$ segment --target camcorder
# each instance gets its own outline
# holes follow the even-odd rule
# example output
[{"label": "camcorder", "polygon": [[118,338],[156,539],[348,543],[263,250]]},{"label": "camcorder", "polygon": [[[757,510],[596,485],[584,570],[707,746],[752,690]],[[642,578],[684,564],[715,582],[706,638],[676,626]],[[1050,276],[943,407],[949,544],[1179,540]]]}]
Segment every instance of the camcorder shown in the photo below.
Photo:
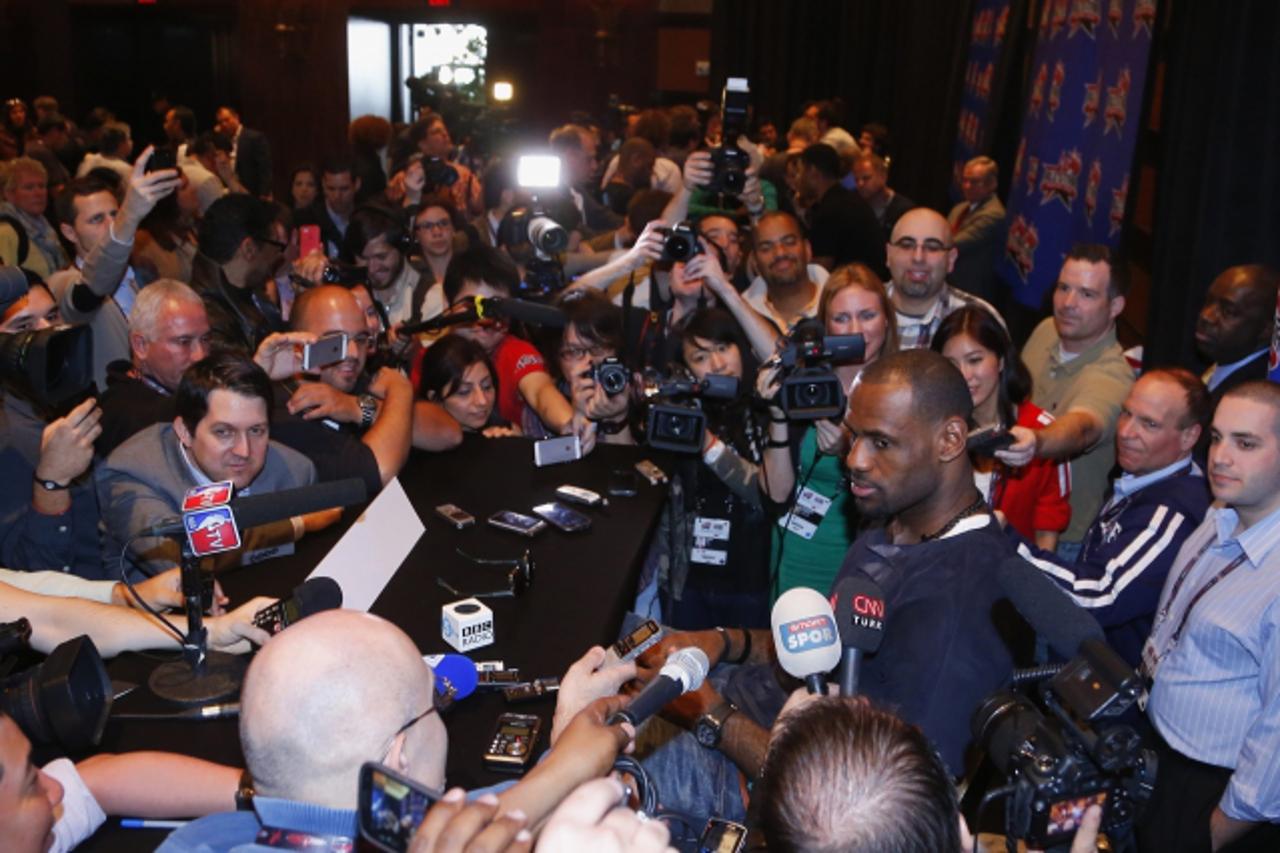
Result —
[{"label": "camcorder", "polygon": [[436,156],[429,156],[422,160],[425,180],[424,191],[428,192],[453,186],[459,178],[459,172],[443,158]]},{"label": "camcorder", "polygon": [[80,752],[98,744],[106,724],[112,698],[111,684],[98,650],[90,638],[83,635],[58,645],[41,664],[13,673],[24,653],[29,653],[30,623],[25,618],[0,625],[0,710],[9,715],[35,746],[55,745],[70,753]]},{"label": "camcorder", "polygon": [[1091,639],[1082,643],[1079,655],[1038,686],[1039,700],[1047,715],[1027,696],[1008,690],[997,691],[978,708],[971,721],[971,731],[1008,783],[985,794],[980,810],[995,800],[1004,799],[1006,836],[1010,845],[1021,839],[1031,848],[1047,849],[1070,842],[1090,804],[1103,808],[1102,828],[1120,851],[1130,846],[1135,819],[1152,794],[1156,772],[1156,757],[1132,727],[1118,722],[1102,726],[1127,711],[1142,693],[1142,678],[1102,641]]},{"label": "camcorder", "polygon": [[739,195],[744,189],[746,181],[746,171],[750,164],[750,156],[737,145],[738,138],[746,133],[748,125],[749,99],[749,86],[746,78],[728,78],[722,92],[721,115],[722,119],[721,144],[710,151],[714,172],[705,189],[715,194]]},{"label": "camcorder", "polygon": [[655,230],[664,235],[662,255],[664,261],[677,262],[687,262],[704,251],[698,233],[690,222],[686,221],[671,227],[662,227]]},{"label": "camcorder", "polygon": [[12,391],[51,411],[58,411],[82,399],[93,387],[92,354],[92,330],[87,326],[64,326],[11,333],[0,333],[0,388]]},{"label": "camcorder", "polygon": [[569,233],[538,200],[535,190],[560,186],[560,162],[558,157],[542,155],[520,156],[517,165],[517,185],[532,192],[530,205],[515,207],[504,216],[498,228],[497,241],[525,268],[525,275],[515,296],[532,299],[545,298],[561,290],[566,284],[564,269],[556,256],[568,249]]},{"label": "camcorder", "polygon": [[842,381],[834,374],[833,363],[858,362],[864,358],[865,343],[862,335],[826,335],[820,320],[810,319],[797,324],[776,357],[782,369],[784,377],[776,399],[788,420],[812,420],[843,417],[846,400]]},{"label": "camcorder", "polygon": [[700,407],[701,399],[732,400],[738,393],[738,378],[708,374],[701,382],[688,377],[664,378],[650,374],[646,376],[641,389],[641,398],[646,405],[646,440],[650,447],[695,455],[702,452],[707,417]]}]

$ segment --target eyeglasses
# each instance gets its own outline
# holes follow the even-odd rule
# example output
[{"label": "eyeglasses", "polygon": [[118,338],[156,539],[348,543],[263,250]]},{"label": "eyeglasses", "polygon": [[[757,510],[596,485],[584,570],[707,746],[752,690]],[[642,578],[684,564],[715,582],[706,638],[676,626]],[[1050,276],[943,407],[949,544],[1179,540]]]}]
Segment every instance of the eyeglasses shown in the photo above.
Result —
[{"label": "eyeglasses", "polygon": [[577,361],[587,357],[596,358],[605,357],[612,349],[601,345],[597,344],[586,346],[562,346],[559,350],[559,357],[573,361]]},{"label": "eyeglasses", "polygon": [[526,550],[519,558],[495,559],[477,558],[459,549],[455,552],[467,560],[480,565],[509,566],[506,588],[484,592],[462,593],[441,577],[437,576],[437,584],[452,594],[462,597],[487,598],[516,598],[523,594],[531,585],[536,566],[530,552]]},{"label": "eyeglasses", "polygon": [[277,248],[279,251],[284,252],[288,247],[288,243],[271,238],[263,237],[259,237],[255,239],[261,243]]},{"label": "eyeglasses", "polygon": [[415,224],[415,228],[422,231],[441,230],[449,230],[452,226],[452,221],[446,218],[441,220],[420,222]]},{"label": "eyeglasses", "polygon": [[399,728],[387,741],[385,746],[381,751],[381,756],[386,756],[396,738],[409,730],[419,722],[431,714],[444,710],[452,703],[452,694],[448,695],[447,703],[443,708],[441,704],[441,697],[433,691],[433,706],[411,719]]},{"label": "eyeglasses", "polygon": [[935,239],[927,239],[921,242],[909,237],[904,237],[891,243],[894,248],[909,254],[914,254],[918,247],[923,249],[926,254],[936,254],[950,250],[952,246]]}]

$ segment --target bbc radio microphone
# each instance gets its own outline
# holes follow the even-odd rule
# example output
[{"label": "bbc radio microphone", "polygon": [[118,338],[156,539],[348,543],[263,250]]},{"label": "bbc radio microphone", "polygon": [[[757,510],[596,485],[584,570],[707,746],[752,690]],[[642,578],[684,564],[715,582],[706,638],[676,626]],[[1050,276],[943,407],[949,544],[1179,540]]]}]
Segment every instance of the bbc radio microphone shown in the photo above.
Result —
[{"label": "bbc radio microphone", "polygon": [[253,624],[274,636],[301,619],[322,611],[340,608],[343,600],[342,589],[332,577],[318,576],[305,581],[294,589],[290,598],[278,601],[254,614]]},{"label": "bbc radio microphone", "polygon": [[437,707],[446,707],[453,702],[466,698],[476,691],[478,680],[478,674],[475,662],[463,655],[449,653],[445,654],[424,656],[424,660],[433,671],[435,692],[437,697]]},{"label": "bbc radio microphone", "polygon": [[776,653],[780,664],[787,673],[805,682],[810,694],[825,695],[825,675],[837,666],[841,658],[840,638],[831,605],[827,599],[813,589],[798,587],[790,590],[779,597],[772,610],[771,622]]},{"label": "bbc radio microphone", "polygon": [[838,583],[831,599],[843,650],[839,666],[838,682],[841,696],[852,696],[857,694],[859,675],[862,656],[877,651],[883,638],[885,627],[885,601],[883,592],[877,583],[864,575],[853,575],[845,578]]},{"label": "bbc radio microphone", "polygon": [[612,715],[608,721],[609,726],[624,721],[638,726],[679,696],[698,689],[702,684],[710,668],[710,663],[705,653],[694,646],[674,651],[668,656],[657,677],[644,688],[626,707]]}]

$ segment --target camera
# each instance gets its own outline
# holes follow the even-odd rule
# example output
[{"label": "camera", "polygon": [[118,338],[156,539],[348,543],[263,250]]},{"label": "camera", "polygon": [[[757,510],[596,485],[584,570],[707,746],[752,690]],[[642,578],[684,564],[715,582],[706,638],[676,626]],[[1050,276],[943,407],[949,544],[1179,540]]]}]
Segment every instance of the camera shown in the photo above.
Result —
[{"label": "camera", "polygon": [[425,179],[425,189],[437,189],[443,187],[451,187],[459,179],[459,172],[445,160],[437,156],[430,156],[422,160]]},{"label": "camera", "polygon": [[810,319],[797,324],[777,357],[785,375],[778,395],[779,403],[787,418],[794,420],[812,420],[842,417],[845,409],[845,391],[841,382],[832,369],[831,362],[858,362],[864,358],[865,343],[862,335],[826,336],[820,320]]},{"label": "camera", "polygon": [[721,114],[722,119],[721,144],[710,151],[714,170],[712,178],[705,188],[710,192],[737,195],[743,191],[746,181],[746,171],[750,163],[749,155],[737,145],[738,138],[746,132],[748,122],[749,100],[749,86],[746,78],[728,78],[722,93]]},{"label": "camera", "polygon": [[99,743],[106,724],[112,698],[110,681],[96,646],[84,635],[69,640],[56,647],[42,663],[23,671],[10,675],[19,653],[27,649],[31,631],[28,620],[20,619],[13,622],[0,624],[0,657],[3,661],[0,684],[0,710],[10,716],[33,744],[39,746],[56,744],[69,752],[82,751]]},{"label": "camera", "polygon": [[608,357],[593,367],[592,374],[594,380],[605,392],[608,396],[612,397],[622,393],[627,389],[630,379],[630,372],[618,357]]},{"label": "camera", "polygon": [[652,447],[680,453],[696,454],[701,453],[707,417],[699,406],[700,398],[729,400],[738,395],[738,380],[733,377],[709,375],[700,381],[682,377],[666,378],[650,375],[645,378],[640,395],[648,405],[646,416],[646,441]]},{"label": "camera", "polygon": [[92,359],[92,332],[89,326],[61,327],[0,334],[0,387],[12,390],[40,405],[56,410],[93,387]]},{"label": "camera", "polygon": [[350,285],[364,284],[368,282],[368,267],[354,265],[330,260],[325,267],[321,277],[321,282],[325,284]]},{"label": "camera", "polygon": [[1100,640],[1090,639],[1081,644],[1079,656],[1063,666],[1038,689],[1042,706],[1050,712],[1047,716],[1026,696],[1002,689],[985,700],[971,719],[971,731],[1009,784],[988,792],[982,804],[1004,797],[1006,837],[1024,840],[1028,847],[1047,848],[1071,840],[1087,808],[1095,803],[1103,807],[1102,828],[1121,850],[1130,838],[1138,812],[1152,794],[1157,760],[1133,728],[1120,722],[1101,729],[1093,724],[1124,714],[1137,700],[1142,690],[1141,677]]},{"label": "camera", "polygon": [[686,262],[704,251],[697,232],[689,221],[684,221],[672,227],[663,227],[655,230],[664,235],[663,248],[663,260],[674,262]]}]

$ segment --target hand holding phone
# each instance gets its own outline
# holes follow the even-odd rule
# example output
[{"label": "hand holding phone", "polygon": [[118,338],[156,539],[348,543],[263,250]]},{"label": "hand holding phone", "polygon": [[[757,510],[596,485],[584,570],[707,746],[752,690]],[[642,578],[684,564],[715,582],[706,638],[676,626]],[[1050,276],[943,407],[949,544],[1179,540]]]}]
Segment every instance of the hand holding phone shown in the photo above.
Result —
[{"label": "hand holding phone", "polygon": [[400,853],[408,849],[413,836],[431,806],[441,798],[440,794],[378,763],[368,762],[361,767],[358,790],[358,823],[360,836],[379,850]]},{"label": "hand holding phone", "polygon": [[348,348],[348,337],[346,333],[339,333],[324,337],[312,343],[305,346],[303,356],[303,371],[311,372],[345,359]]}]

